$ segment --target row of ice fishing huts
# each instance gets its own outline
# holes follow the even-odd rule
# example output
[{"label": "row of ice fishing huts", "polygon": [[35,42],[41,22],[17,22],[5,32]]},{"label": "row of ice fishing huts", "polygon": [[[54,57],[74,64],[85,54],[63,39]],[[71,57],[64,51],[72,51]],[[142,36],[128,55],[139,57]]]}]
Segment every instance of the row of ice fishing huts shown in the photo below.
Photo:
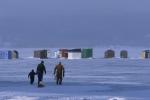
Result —
[{"label": "row of ice fishing huts", "polygon": [[48,58],[48,54],[49,56],[49,53],[51,58],[53,53],[53,57],[56,58],[70,59],[74,59],[89,58],[93,58],[93,49],[60,49],[57,51],[53,52],[46,50],[38,50],[34,51],[34,56],[35,58],[39,58],[43,59],[44,58]]},{"label": "row of ice fishing huts", "polygon": [[[92,48],[84,48],[82,49],[79,48],[75,49],[59,49],[55,51],[47,50],[35,50],[33,53],[33,57],[36,58],[45,59],[50,58],[71,59],[75,59],[90,58],[94,58],[93,56],[93,52],[94,52]],[[0,50],[0,59],[18,59],[19,57],[19,52],[16,50]],[[116,56],[116,54],[114,50],[110,49],[109,49],[105,51],[104,52],[104,56],[102,57],[107,58],[115,58]],[[129,58],[129,55],[127,50],[121,50],[119,55],[121,59],[122,58]],[[144,50],[143,52],[142,50],[141,57],[142,58],[150,58],[150,50]]]},{"label": "row of ice fishing huts", "polygon": [[[89,58],[93,58],[93,49],[89,48],[91,49],[59,49],[59,51],[56,51],[54,55],[56,56],[53,58],[59,58],[70,59],[74,59]],[[34,52],[34,56],[35,58],[39,58],[43,59],[44,58],[48,58],[48,52],[49,51],[45,50],[37,50],[35,51]],[[114,58],[115,56],[115,51],[111,50],[107,50],[106,52],[105,50],[104,57],[105,58]],[[120,58],[128,58],[128,52],[126,50],[122,50],[120,53]],[[53,53],[51,52],[49,52],[49,53]]]},{"label": "row of ice fishing huts", "polygon": [[[82,49],[78,48],[80,49],[60,49],[57,51],[53,52],[46,50],[38,50],[34,51],[34,57],[37,58],[45,59],[51,57],[49,58],[56,58],[71,59],[76,59],[89,58],[93,58],[93,49],[91,48],[86,48]],[[115,51],[111,49],[109,49],[105,51],[104,54],[104,58],[115,58],[116,56]],[[150,50],[144,50],[143,52],[142,50],[141,57],[142,58],[150,58]],[[120,53],[120,58],[129,58],[129,56],[127,55],[129,55],[127,50],[121,50]],[[53,53],[53,57],[52,56]]]}]

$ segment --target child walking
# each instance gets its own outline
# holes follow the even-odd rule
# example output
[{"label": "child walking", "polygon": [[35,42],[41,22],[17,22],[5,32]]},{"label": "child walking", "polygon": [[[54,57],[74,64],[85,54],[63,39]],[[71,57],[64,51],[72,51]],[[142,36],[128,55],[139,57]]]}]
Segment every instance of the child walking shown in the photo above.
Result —
[{"label": "child walking", "polygon": [[30,84],[32,85],[34,83],[34,79],[36,74],[34,71],[34,70],[33,68],[29,74],[28,73],[28,78],[30,78]]}]

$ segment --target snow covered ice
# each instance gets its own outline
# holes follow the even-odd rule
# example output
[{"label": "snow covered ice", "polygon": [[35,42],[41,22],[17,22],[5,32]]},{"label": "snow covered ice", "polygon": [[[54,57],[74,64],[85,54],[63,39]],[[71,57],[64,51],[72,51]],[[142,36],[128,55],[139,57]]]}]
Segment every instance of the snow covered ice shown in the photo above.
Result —
[{"label": "snow covered ice", "polygon": [[[47,73],[44,77],[44,81],[45,87],[43,88],[37,88],[37,76],[34,85],[30,85],[27,76],[31,69],[36,69],[37,65],[41,61],[40,59],[26,58],[25,59],[11,60],[0,60],[0,100],[149,100],[150,98],[150,59],[145,60],[141,59],[99,59],[101,58],[93,59],[86,59],[72,60],[48,59],[44,60],[47,71]],[[61,60],[65,68],[66,72],[65,77],[61,86],[56,85],[53,74],[54,66]]]}]

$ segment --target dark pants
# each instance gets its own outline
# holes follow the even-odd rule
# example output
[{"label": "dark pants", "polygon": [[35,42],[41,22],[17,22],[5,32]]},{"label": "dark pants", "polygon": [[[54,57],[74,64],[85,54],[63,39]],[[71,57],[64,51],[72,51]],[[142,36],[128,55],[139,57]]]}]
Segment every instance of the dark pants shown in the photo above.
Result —
[{"label": "dark pants", "polygon": [[62,75],[57,75],[56,78],[57,78],[56,83],[57,85],[61,85],[62,83]]},{"label": "dark pants", "polygon": [[34,82],[34,77],[30,77],[30,84],[33,84]]},{"label": "dark pants", "polygon": [[38,73],[38,86],[43,79],[43,74],[42,73]]}]

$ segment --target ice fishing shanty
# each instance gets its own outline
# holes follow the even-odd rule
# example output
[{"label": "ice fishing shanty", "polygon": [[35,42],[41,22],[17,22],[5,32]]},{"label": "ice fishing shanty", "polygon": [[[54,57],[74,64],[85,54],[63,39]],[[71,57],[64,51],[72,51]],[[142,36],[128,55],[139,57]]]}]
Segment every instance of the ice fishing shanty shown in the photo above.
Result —
[{"label": "ice fishing shanty", "polygon": [[83,49],[81,50],[82,56],[82,58],[93,58],[93,49],[91,48],[86,48],[88,49]]},{"label": "ice fishing shanty", "polygon": [[50,58],[59,58],[59,51],[55,50],[48,50],[47,53],[47,57]]},{"label": "ice fishing shanty", "polygon": [[18,59],[19,58],[19,54],[18,51],[14,50],[0,50],[0,59]]},{"label": "ice fishing shanty", "polygon": [[68,49],[59,49],[59,58],[63,58],[67,59],[68,57]]},{"label": "ice fishing shanty", "polygon": [[114,58],[115,56],[115,51],[110,49],[108,50],[106,50],[104,54],[104,58]]},{"label": "ice fishing shanty", "polygon": [[81,59],[81,49],[71,49],[69,50],[68,51],[68,59]]},{"label": "ice fishing shanty", "polygon": [[124,50],[120,51],[120,58],[128,58],[128,51],[127,50]]},{"label": "ice fishing shanty", "polygon": [[142,51],[141,57],[144,59],[150,58],[150,50],[146,50]]},{"label": "ice fishing shanty", "polygon": [[34,53],[34,58],[47,59],[47,50],[35,50]]}]

